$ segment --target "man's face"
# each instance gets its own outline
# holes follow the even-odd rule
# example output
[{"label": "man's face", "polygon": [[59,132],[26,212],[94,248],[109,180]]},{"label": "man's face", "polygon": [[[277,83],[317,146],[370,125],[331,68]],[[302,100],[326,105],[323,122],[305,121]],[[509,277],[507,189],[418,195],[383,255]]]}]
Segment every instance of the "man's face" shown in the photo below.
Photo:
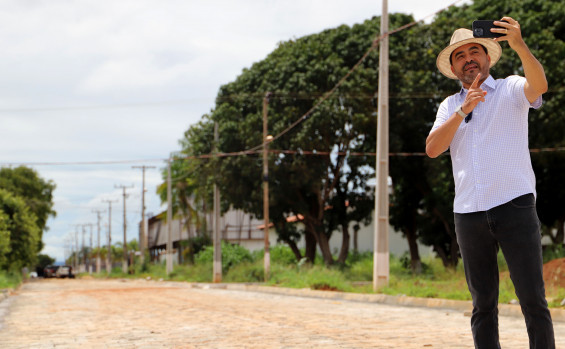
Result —
[{"label": "man's face", "polygon": [[478,73],[480,72],[482,77],[486,78],[489,74],[490,60],[490,56],[486,54],[485,50],[481,45],[474,43],[470,43],[456,49],[451,55],[452,61],[451,70],[463,84],[467,89],[470,84],[472,84]]}]

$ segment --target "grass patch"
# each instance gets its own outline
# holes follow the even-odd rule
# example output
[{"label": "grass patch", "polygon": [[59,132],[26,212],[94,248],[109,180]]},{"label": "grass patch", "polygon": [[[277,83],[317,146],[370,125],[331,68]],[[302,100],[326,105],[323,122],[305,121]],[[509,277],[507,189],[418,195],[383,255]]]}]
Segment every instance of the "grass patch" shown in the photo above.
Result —
[{"label": "grass patch", "polygon": [[299,266],[283,266],[271,269],[271,277],[268,284],[273,285],[292,288],[307,288],[323,290],[328,290],[348,292],[354,291],[354,287],[346,278],[343,272],[337,268],[328,268],[318,265],[305,265]]},{"label": "grass patch", "polygon": [[18,287],[21,283],[22,282],[22,278],[20,274],[18,273],[0,270],[0,289],[14,289]]},{"label": "grass patch", "polygon": [[[278,246],[271,249],[271,263],[270,278],[266,285],[294,288],[306,288],[322,290],[363,293],[374,293],[372,288],[373,266],[373,253],[351,254],[345,265],[328,267],[324,266],[319,256],[315,265],[295,261],[294,256],[288,247]],[[471,297],[466,284],[462,263],[454,269],[445,268],[440,259],[429,257],[422,259],[422,273],[418,275],[411,273],[408,258],[391,256],[389,285],[377,292],[392,295],[402,295],[414,297],[435,298],[458,300],[470,300]],[[119,278],[147,278],[191,282],[212,282],[213,272],[210,249],[203,249],[200,255],[195,255],[195,264],[176,265],[172,273],[167,276],[165,263],[138,265],[134,266],[135,274],[123,274],[120,268],[115,268],[109,276]],[[264,283],[263,251],[247,253],[239,248],[226,247],[221,250],[227,254],[223,264],[222,282],[257,283]],[[504,258],[499,253],[500,286],[499,303],[503,304],[517,299]],[[565,289],[547,289],[547,295],[551,307],[559,307],[561,302],[565,297]],[[94,277],[109,277],[104,271]]]}]

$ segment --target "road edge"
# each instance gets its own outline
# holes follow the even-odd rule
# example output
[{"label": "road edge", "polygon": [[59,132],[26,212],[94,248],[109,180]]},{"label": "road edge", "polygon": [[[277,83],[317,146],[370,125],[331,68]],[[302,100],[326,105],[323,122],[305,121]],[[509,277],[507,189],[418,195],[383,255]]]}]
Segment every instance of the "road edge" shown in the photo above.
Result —
[{"label": "road edge", "polygon": [[[442,309],[460,311],[466,316],[470,316],[472,311],[472,301],[453,300],[436,298],[424,298],[405,296],[403,295],[395,296],[383,294],[365,294],[334,291],[328,291],[314,290],[307,288],[299,289],[251,284],[229,283],[212,284],[206,283],[192,283],[192,287],[204,289],[212,288],[238,291],[257,292],[281,295],[347,301],[393,305],[411,307],[416,307]],[[499,315],[504,316],[523,317],[520,306],[516,304],[499,304]],[[553,321],[565,322],[565,309],[560,309],[550,308],[550,310]]]}]

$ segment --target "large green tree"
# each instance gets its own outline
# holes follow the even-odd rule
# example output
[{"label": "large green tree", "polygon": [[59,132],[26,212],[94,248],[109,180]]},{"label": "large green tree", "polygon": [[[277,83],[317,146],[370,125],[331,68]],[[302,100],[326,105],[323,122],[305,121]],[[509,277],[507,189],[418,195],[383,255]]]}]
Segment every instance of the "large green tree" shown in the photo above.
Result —
[{"label": "large green tree", "polygon": [[36,171],[24,166],[14,168],[0,168],[0,256],[0,268],[18,268],[24,266],[33,266],[37,255],[43,247],[42,238],[43,232],[47,230],[47,219],[56,215],[53,206],[53,192],[56,185],[51,181],[47,181],[40,177]]},{"label": "large green tree", "polygon": [[[262,143],[263,98],[267,92],[272,92],[268,105],[269,133],[277,135],[303,115],[307,115],[299,125],[270,144],[269,169],[271,219],[281,240],[289,244],[299,259],[302,255],[295,244],[303,234],[306,242],[306,257],[313,260],[318,245],[327,264],[335,262],[328,245],[333,230],[341,229],[343,241],[338,261],[343,262],[349,249],[349,225],[370,220],[374,201],[370,178],[374,176],[374,156],[357,156],[375,151],[376,112],[373,102],[378,78],[378,55],[375,49],[333,95],[310,114],[305,114],[319,102],[322,94],[333,87],[371,46],[379,28],[380,18],[374,18],[353,27],[344,26],[283,43],[265,59],[244,70],[235,81],[221,87],[215,109],[199,124],[189,130],[182,142],[184,151],[193,155],[207,154],[212,151],[212,123],[218,122],[220,129],[219,150],[225,152],[248,149]],[[391,83],[391,152],[421,152],[438,103],[445,96],[436,92],[430,93],[430,87],[437,79],[433,64],[433,39],[427,25],[402,31],[391,37],[390,69]],[[436,193],[436,201],[450,199],[433,190],[428,182],[426,162],[423,158],[406,158],[394,157],[391,161],[391,174],[395,188],[393,195],[394,207],[391,212],[395,225],[408,239],[412,257],[418,264],[417,243],[420,231],[415,223],[425,203],[424,198]],[[204,161],[213,168],[225,203],[262,217],[261,160],[256,154]],[[438,223],[439,231],[429,228],[429,234],[439,234],[444,238],[430,240],[447,262],[452,261],[454,236],[444,229],[447,225]],[[303,216],[304,230],[300,231],[285,222],[289,215]],[[412,21],[410,16],[396,14],[391,17],[391,27],[398,27]],[[449,214],[430,207],[429,212],[439,222],[449,222]]]},{"label": "large green tree", "polygon": [[10,246],[10,238],[9,221],[9,217],[2,211],[0,211],[0,269],[5,265],[8,259],[7,256],[11,249]]},{"label": "large green tree", "polygon": [[[0,219],[2,219],[2,224],[9,233],[9,245],[6,257],[3,259],[3,263],[0,268],[5,269],[17,269],[24,266],[30,266],[34,265],[37,255],[39,252],[40,230],[36,222],[36,216],[28,207],[25,201],[21,198],[4,189],[0,189]],[[7,247],[4,247],[5,252]]]},{"label": "large green tree", "polygon": [[[328,243],[334,229],[339,226],[342,231],[342,247],[338,260],[343,263],[349,249],[349,224],[370,218],[372,203],[372,191],[368,179],[374,172],[374,157],[368,156],[357,158],[350,153],[374,152],[375,146],[374,136],[376,127],[372,100],[377,80],[377,50],[373,50],[363,63],[339,88],[335,93],[304,118],[299,125],[273,142],[269,148],[282,152],[273,152],[269,157],[270,205],[273,209],[272,220],[279,231],[279,237],[296,250],[297,231],[289,231],[285,222],[287,215],[303,216],[304,235],[306,243],[306,258],[313,260],[318,245],[326,264],[335,262]],[[371,46],[379,27],[379,18],[373,19],[352,27],[344,26],[283,43],[265,59],[247,69],[232,83],[222,86],[212,118],[220,124],[220,149],[226,151],[249,148],[262,143],[262,97],[267,92],[272,92],[268,107],[269,132],[277,136],[319,102],[323,92],[328,91],[348,72]],[[256,156],[223,159],[221,163],[222,182],[221,189],[225,199],[262,217],[261,186],[261,158]],[[395,15],[390,17],[393,25],[400,26],[413,20],[409,15]],[[399,43],[403,40],[400,35],[391,39]]]},{"label": "large green tree", "polygon": [[40,232],[38,243],[39,243],[38,249],[42,250],[42,233],[48,230],[47,223],[49,217],[56,217],[56,211],[54,210],[53,193],[56,186],[54,182],[50,180],[47,181],[40,177],[38,173],[33,169],[24,166],[20,166],[15,168],[0,168],[0,188],[9,191],[14,195],[23,199],[29,209],[36,216],[36,224]]}]

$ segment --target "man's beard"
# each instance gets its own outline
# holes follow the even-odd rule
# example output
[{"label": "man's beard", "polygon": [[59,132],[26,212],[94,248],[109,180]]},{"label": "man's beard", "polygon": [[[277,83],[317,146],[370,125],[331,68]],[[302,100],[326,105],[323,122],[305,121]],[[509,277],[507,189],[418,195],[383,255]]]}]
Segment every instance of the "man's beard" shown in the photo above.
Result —
[{"label": "man's beard", "polygon": [[[469,85],[473,83],[478,73],[482,73],[482,78],[486,77],[487,75],[482,71],[481,66],[480,64],[474,61],[469,61],[471,62],[466,63],[462,69],[459,78],[462,82]],[[477,67],[473,69],[476,72],[471,73],[466,71],[466,68],[473,63]]]}]

